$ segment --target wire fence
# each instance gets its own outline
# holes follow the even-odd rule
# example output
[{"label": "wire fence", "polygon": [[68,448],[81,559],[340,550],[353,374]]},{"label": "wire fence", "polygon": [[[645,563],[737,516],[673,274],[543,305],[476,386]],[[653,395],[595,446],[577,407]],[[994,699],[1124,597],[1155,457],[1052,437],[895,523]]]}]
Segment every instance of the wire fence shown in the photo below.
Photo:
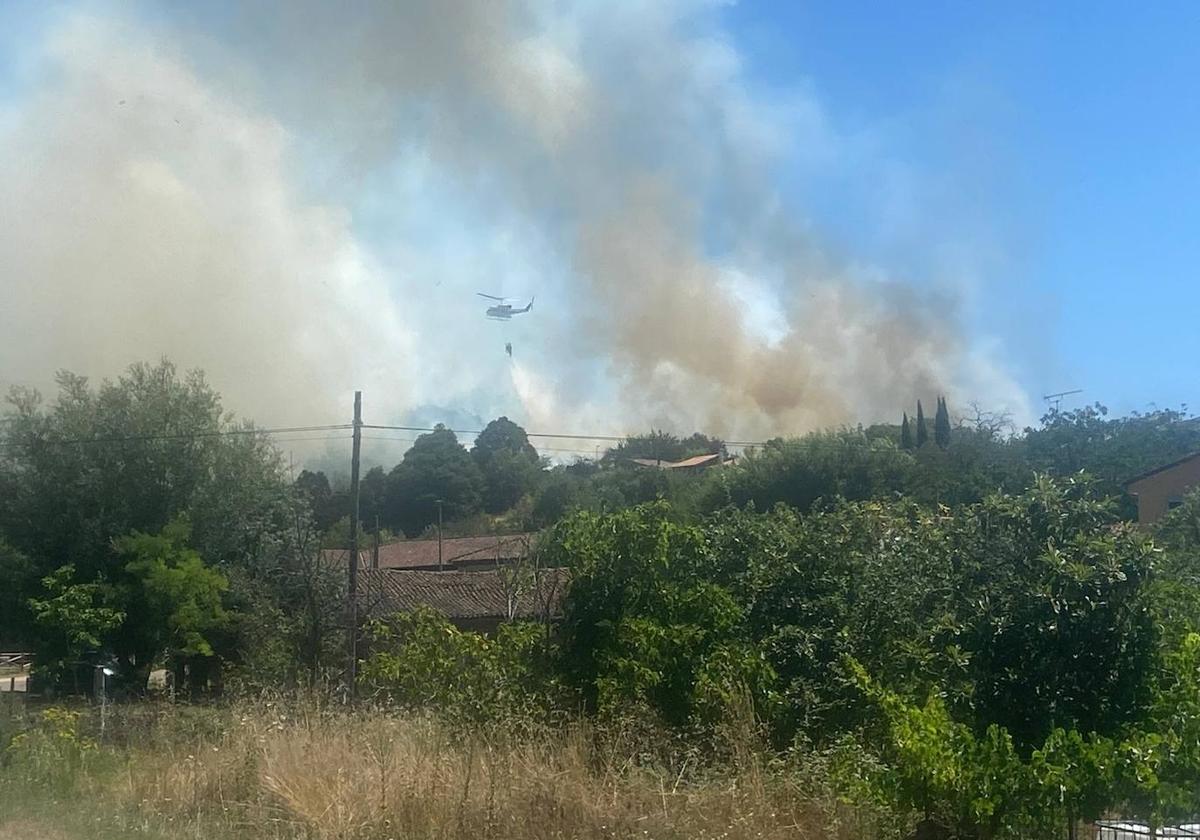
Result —
[{"label": "wire fence", "polygon": [[1153,831],[1147,823],[1132,821],[1097,821],[1095,825],[1094,840],[1140,840],[1146,838],[1200,838],[1200,821],[1181,825],[1160,827]]}]

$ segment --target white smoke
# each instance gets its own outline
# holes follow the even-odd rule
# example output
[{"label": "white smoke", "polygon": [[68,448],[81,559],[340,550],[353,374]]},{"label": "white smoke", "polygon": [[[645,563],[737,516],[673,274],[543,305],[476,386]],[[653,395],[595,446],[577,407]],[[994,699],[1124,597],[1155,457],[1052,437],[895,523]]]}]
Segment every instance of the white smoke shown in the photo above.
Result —
[{"label": "white smoke", "polygon": [[[0,125],[1,252],[0,379],[42,378],[54,367],[111,375],[130,361],[163,355],[207,370],[232,407],[268,423],[344,420],[349,390],[363,388],[372,419],[396,419],[413,406],[442,406],[486,417],[507,414],[546,431],[626,432],[651,423],[687,433],[699,429],[740,438],[800,432],[820,425],[885,418],[940,391],[1024,411],[1024,397],[986,349],[959,333],[954,298],[903,285],[828,252],[773,186],[779,167],[836,162],[842,143],[813,96],[800,91],[782,105],[756,101],[746,89],[737,51],[722,38],[707,3],[547,4],[460,0],[434,4],[379,2],[341,8],[322,3],[258,3],[217,26],[201,12],[166,29],[78,16],[48,38],[38,83]],[[485,322],[475,292],[538,296],[534,312],[507,325]]]},{"label": "white smoke", "polygon": [[[412,362],[412,334],[398,316],[387,283],[353,235],[346,211],[305,201],[293,184],[288,135],[276,121],[249,112],[209,89],[181,61],[135,32],[79,17],[47,43],[45,81],[18,108],[0,136],[0,243],[3,305],[0,309],[0,379],[47,378],[59,367],[97,376],[117,374],[132,361],[168,356],[184,366],[205,368],[232,407],[269,422],[318,423],[344,419],[347,392],[369,386],[401,408],[408,397],[392,383],[413,380],[396,372]],[[372,325],[380,328],[364,353],[353,350]]]}]

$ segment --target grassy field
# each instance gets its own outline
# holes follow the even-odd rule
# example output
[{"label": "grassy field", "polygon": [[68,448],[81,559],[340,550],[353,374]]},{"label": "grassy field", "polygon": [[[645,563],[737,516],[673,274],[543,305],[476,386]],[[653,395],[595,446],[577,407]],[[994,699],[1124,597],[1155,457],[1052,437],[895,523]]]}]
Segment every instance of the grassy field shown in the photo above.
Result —
[{"label": "grassy field", "polygon": [[519,733],[502,726],[467,732],[430,718],[259,703],[213,708],[145,704],[112,709],[100,744],[95,711],[29,710],[13,702],[0,715],[4,762],[0,775],[0,838],[340,838],[472,838],[833,838],[887,837],[894,833],[881,816],[838,804],[812,767],[767,762],[744,734],[730,741],[726,757],[715,763],[671,746],[669,737],[573,722],[551,731]]}]

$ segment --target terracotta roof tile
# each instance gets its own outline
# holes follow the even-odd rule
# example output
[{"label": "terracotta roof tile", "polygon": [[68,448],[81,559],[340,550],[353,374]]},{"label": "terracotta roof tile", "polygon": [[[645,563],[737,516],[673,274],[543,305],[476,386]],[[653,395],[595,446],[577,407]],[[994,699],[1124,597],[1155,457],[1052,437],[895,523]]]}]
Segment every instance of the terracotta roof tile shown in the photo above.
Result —
[{"label": "terracotta roof tile", "polygon": [[[448,538],[442,540],[443,567],[487,564],[518,559],[527,555],[536,538],[536,534],[525,533],[512,535]],[[438,539],[420,539],[402,541],[381,545],[379,552],[379,566],[383,569],[417,569],[438,570]],[[327,562],[345,563],[346,550],[329,550],[324,552]],[[372,549],[368,545],[360,548],[360,560],[363,568],[369,568],[372,560]]]},{"label": "terracotta roof tile", "polygon": [[547,569],[522,574],[497,570],[461,571],[438,571],[390,569],[364,570],[358,579],[363,599],[369,612],[379,615],[410,611],[422,606],[432,607],[450,618],[465,619],[494,618],[500,619],[519,618],[536,619],[559,615],[570,574],[564,569]]}]

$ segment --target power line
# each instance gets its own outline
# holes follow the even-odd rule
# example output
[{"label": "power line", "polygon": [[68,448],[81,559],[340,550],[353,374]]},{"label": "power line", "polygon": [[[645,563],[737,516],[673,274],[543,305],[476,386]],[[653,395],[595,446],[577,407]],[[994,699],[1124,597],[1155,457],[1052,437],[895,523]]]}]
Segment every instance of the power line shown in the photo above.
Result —
[{"label": "power line", "polygon": [[[592,455],[595,451],[594,448],[572,448],[540,446],[535,446],[538,452],[552,452],[582,454]],[[414,443],[417,438],[409,437],[400,437],[373,435],[364,435],[363,440],[384,441],[403,443]]]},{"label": "power line", "polygon": [[[351,430],[351,424],[332,424],[328,425],[299,426],[270,428],[253,428],[213,431],[202,431],[183,433],[154,434],[48,440],[26,441],[12,441],[0,443],[0,447],[11,447],[41,445],[78,445],[185,440],[233,436],[256,435],[270,435]],[[301,440],[295,438],[289,440]]]},{"label": "power line", "polygon": [[[631,436],[627,435],[556,433],[534,432],[526,432],[526,436],[530,438],[545,438],[569,440],[624,442]],[[424,427],[364,424],[363,429],[402,431],[426,433],[437,431],[432,427]],[[752,447],[764,445],[766,441],[723,441],[728,446]],[[457,435],[480,435],[482,430],[446,429]]]}]

